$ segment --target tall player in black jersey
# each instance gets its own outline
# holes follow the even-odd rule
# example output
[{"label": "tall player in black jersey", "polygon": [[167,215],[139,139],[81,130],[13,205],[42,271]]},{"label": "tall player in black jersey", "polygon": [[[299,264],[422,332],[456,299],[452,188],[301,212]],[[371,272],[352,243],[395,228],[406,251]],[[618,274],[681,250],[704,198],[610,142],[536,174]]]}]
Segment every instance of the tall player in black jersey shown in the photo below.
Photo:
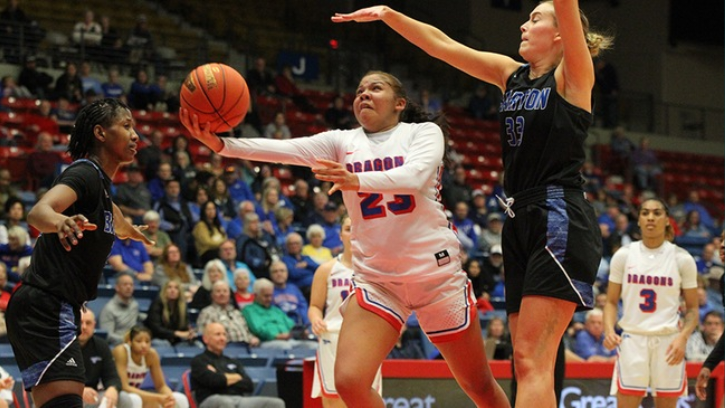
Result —
[{"label": "tall player in black jersey", "polygon": [[150,243],[137,228],[127,223],[116,205],[112,203],[110,193],[111,181],[120,166],[133,161],[139,137],[134,130],[134,120],[128,107],[115,99],[104,99],[89,104],[79,112],[72,132],[68,150],[74,162],[58,177],[53,186],[28,213],[28,222],[42,233],[35,246],[30,266],[9,302],[6,316],[9,338],[22,375],[25,388],[31,390],[35,406],[42,408],[81,407],[85,377],[82,354],[78,338],[81,306],[96,297],[98,283],[115,235]]},{"label": "tall player in black jersey", "polygon": [[554,364],[560,340],[576,308],[591,308],[593,304],[592,286],[601,256],[601,238],[592,207],[586,200],[581,187],[584,181],[580,172],[585,157],[584,140],[592,120],[591,94],[594,83],[593,55],[609,45],[609,38],[589,32],[588,21],[579,9],[577,0],[553,0],[540,3],[521,27],[520,55],[527,62],[523,64],[507,56],[472,49],[450,38],[437,28],[410,18],[385,6],[377,6],[331,17],[334,22],[357,22],[382,21],[425,52],[481,80],[498,86],[503,94],[500,110],[501,140],[505,173],[506,211],[509,216],[505,223],[502,239],[506,278],[506,302],[514,348],[514,361],[519,386],[515,406],[555,408],[553,377]]}]

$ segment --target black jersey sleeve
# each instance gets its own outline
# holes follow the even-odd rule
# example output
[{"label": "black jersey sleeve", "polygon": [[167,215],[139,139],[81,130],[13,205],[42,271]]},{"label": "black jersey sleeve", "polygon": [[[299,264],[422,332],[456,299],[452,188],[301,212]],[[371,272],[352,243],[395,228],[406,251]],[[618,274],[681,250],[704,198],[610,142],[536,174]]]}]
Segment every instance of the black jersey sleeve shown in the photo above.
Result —
[{"label": "black jersey sleeve", "polygon": [[99,189],[102,184],[97,182],[100,175],[98,171],[91,163],[81,163],[73,164],[62,173],[55,184],[63,184],[73,189],[77,196],[77,202],[85,202],[89,197],[94,199],[99,196]]}]

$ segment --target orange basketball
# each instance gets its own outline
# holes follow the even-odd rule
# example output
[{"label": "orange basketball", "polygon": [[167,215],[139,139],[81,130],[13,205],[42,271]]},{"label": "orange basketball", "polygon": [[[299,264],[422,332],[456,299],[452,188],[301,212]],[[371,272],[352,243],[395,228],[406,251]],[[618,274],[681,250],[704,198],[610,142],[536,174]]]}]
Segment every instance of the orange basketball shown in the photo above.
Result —
[{"label": "orange basketball", "polygon": [[210,131],[214,133],[227,132],[239,124],[245,116],[249,108],[250,102],[248,87],[245,80],[239,72],[229,66],[218,63],[210,63],[198,67],[191,71],[182,85],[180,93],[180,102],[182,107],[186,108],[190,111],[190,115],[194,114],[198,115],[200,127],[206,122],[210,122]]}]

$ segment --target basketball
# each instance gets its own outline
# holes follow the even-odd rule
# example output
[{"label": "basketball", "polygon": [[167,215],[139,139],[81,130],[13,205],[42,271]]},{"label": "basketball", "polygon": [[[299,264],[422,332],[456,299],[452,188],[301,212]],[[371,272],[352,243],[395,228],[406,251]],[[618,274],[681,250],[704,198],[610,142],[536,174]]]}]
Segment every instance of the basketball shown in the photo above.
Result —
[{"label": "basketball", "polygon": [[247,84],[241,74],[231,67],[220,63],[209,63],[198,67],[191,71],[183,83],[180,92],[180,100],[181,106],[189,110],[190,117],[194,114],[198,115],[199,125],[203,127],[206,122],[210,123],[210,132],[214,133],[227,132],[239,124],[245,116],[250,106],[250,98]]}]

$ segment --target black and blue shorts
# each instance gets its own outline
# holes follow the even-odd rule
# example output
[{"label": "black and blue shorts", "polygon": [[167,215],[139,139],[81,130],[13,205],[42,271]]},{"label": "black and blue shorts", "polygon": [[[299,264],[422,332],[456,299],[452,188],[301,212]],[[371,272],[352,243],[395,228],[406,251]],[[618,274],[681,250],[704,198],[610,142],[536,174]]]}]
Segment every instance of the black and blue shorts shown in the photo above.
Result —
[{"label": "black and blue shorts", "polygon": [[80,317],[80,309],[45,291],[26,284],[22,284],[13,294],[9,302],[6,314],[8,336],[21,372],[25,389],[29,390],[38,384],[62,380],[69,380],[85,383],[85,372],[82,354],[78,338]]},{"label": "black and blue shorts", "polygon": [[542,296],[562,299],[576,303],[578,310],[593,308],[593,286],[601,259],[602,249],[602,239],[593,208],[581,190],[564,188],[560,186],[548,186],[522,192],[514,196],[514,201],[511,207],[516,216],[505,219],[502,235],[502,245],[504,261],[506,308],[509,314],[518,313],[524,296]]}]

